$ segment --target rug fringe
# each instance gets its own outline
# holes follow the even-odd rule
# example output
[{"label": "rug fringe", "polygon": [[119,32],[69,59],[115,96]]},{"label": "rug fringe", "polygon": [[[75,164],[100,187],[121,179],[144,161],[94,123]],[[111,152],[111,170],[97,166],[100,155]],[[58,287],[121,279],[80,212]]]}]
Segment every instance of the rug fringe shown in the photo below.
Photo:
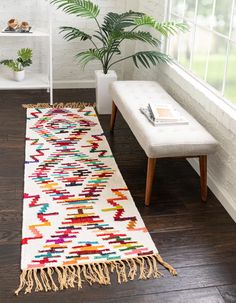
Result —
[{"label": "rug fringe", "polygon": [[20,284],[15,293],[17,295],[24,289],[25,294],[30,293],[34,290],[35,292],[44,291],[55,291],[77,287],[78,289],[82,288],[82,282],[87,281],[90,285],[97,283],[100,285],[111,285],[110,274],[116,271],[118,283],[128,282],[136,277],[140,279],[158,278],[164,275],[158,270],[157,264],[159,263],[165,267],[173,276],[177,275],[176,270],[161,258],[159,254],[156,255],[142,256],[130,259],[109,261],[104,263],[97,263],[82,265],[72,265],[60,267],[51,267],[47,268],[23,270],[20,277]]},{"label": "rug fringe", "polygon": [[59,103],[55,103],[52,105],[48,104],[50,103],[46,103],[28,104],[22,104],[22,107],[26,109],[29,108],[77,108],[82,109],[89,106],[95,108],[95,103],[81,102],[61,102]]}]

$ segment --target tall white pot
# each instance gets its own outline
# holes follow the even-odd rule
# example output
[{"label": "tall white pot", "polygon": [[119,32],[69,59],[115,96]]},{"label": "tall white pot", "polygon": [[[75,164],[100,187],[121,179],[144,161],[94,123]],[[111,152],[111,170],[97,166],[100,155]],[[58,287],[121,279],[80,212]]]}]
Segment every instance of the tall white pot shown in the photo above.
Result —
[{"label": "tall white pot", "polygon": [[115,71],[111,70],[106,74],[101,70],[97,70],[96,72],[95,70],[96,84],[96,107],[99,114],[111,114],[112,106],[112,100],[110,92],[110,85],[112,82],[117,80],[117,75]]}]

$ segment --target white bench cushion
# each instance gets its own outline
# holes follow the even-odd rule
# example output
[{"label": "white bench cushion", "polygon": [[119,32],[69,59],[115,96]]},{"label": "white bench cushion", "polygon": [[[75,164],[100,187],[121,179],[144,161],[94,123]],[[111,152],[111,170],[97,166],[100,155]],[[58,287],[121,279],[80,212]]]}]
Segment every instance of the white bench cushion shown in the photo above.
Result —
[{"label": "white bench cushion", "polygon": [[[217,146],[217,142],[207,130],[202,126],[187,112],[156,82],[148,81],[116,81],[111,86],[111,92],[113,100],[132,131],[136,138],[148,157],[153,158],[173,157],[207,155],[214,152]],[[153,126],[140,111],[140,107],[151,102],[155,102],[171,104],[190,122],[186,125],[171,125]]]}]

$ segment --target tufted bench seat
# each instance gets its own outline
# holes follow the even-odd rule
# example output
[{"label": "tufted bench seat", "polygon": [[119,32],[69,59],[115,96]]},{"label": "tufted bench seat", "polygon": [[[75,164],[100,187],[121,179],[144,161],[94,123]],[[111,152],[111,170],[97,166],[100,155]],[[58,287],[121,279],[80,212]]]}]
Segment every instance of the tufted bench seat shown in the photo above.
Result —
[{"label": "tufted bench seat", "polygon": [[[113,101],[113,105],[111,119],[111,132],[114,128],[116,115],[118,109],[126,121],[137,140],[145,152],[148,158],[145,204],[148,206],[150,203],[152,186],[153,182],[156,159],[161,158],[182,157],[187,158],[191,158],[195,157],[199,158],[201,183],[201,197],[203,201],[207,201],[207,155],[215,152],[217,146],[217,142],[207,130],[200,124],[172,98],[157,82],[147,81],[114,81],[111,86],[111,92]],[[176,109],[184,116],[189,123],[184,125],[169,125],[153,126],[140,111],[140,107],[151,102],[171,104]]]}]

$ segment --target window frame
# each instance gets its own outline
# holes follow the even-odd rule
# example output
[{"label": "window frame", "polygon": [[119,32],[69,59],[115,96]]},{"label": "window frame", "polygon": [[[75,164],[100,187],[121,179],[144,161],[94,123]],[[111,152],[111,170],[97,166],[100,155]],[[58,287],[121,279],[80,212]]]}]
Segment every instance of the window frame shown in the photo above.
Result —
[{"label": "window frame", "polygon": [[[178,60],[174,59],[174,64],[175,64],[208,89],[217,96],[219,97],[225,102],[232,108],[236,110],[236,103],[225,97],[226,86],[228,67],[229,66],[230,48],[231,44],[236,45],[236,38],[235,41],[232,37],[233,31],[234,14],[236,10],[236,0],[232,0],[232,4],[230,13],[230,17],[229,30],[228,35],[219,32],[214,29],[213,21],[211,22],[209,27],[199,24],[197,20],[198,14],[199,0],[195,0],[194,16],[193,21],[185,16],[186,10],[186,0],[183,0],[183,14],[178,14],[172,11],[172,4],[173,0],[167,0],[165,20],[170,20],[174,18],[185,21],[190,24],[193,31],[192,41],[192,45],[195,46],[196,31],[197,27],[206,31],[210,34],[210,38],[208,42],[207,49],[207,59],[206,61],[204,79],[198,76],[192,72],[193,57],[194,51],[194,47],[191,48],[190,57],[189,67],[186,67],[179,62],[180,48],[180,39],[178,40],[177,53],[177,59]],[[213,86],[207,82],[207,77],[209,65],[212,43],[213,35],[226,39],[226,52],[225,56],[226,58],[224,66],[224,72],[222,82],[222,89],[218,90]],[[166,54],[170,54],[170,39],[167,38],[165,42],[164,49]],[[215,16],[216,0],[213,0],[211,19]]]}]

